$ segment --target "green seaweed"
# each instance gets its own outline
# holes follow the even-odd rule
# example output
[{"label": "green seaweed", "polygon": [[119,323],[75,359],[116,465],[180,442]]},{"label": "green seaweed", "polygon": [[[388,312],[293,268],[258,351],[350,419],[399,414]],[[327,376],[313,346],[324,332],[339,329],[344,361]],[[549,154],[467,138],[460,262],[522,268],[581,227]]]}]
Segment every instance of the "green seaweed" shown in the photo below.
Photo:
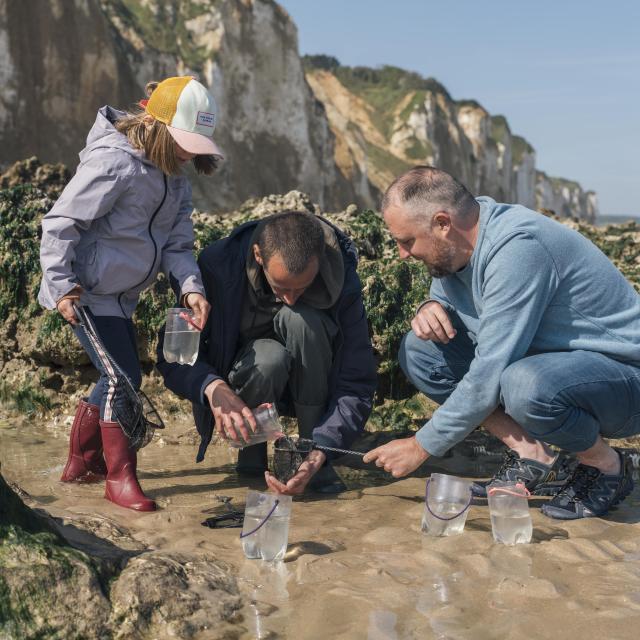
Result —
[{"label": "green seaweed", "polygon": [[22,383],[16,386],[7,383],[3,381],[0,384],[0,404],[4,404],[17,411],[27,415],[34,415],[39,413],[43,413],[51,409],[53,405],[51,399],[39,389],[34,387],[28,383]]},{"label": "green seaweed", "polygon": [[[430,281],[423,265],[414,261],[401,261],[380,215],[372,210],[362,210],[349,214],[322,214],[352,237],[360,256],[358,270],[363,285],[364,301],[379,367],[378,404],[389,398],[396,400],[412,397],[414,391],[405,379],[397,363],[398,348],[418,305],[427,297]],[[36,299],[40,278],[38,255],[39,247],[39,224],[42,216],[54,204],[54,199],[38,187],[27,184],[0,190],[0,296],[2,318],[17,317],[36,335],[36,346],[42,359],[50,352],[52,360],[76,365],[84,362],[69,328],[58,314],[42,311]],[[607,255],[636,289],[640,292],[640,244],[636,240],[640,227],[633,223],[602,229],[581,223],[577,228]],[[142,294],[134,317],[140,339],[140,354],[143,362],[154,362],[158,328],[163,324],[167,307],[175,305],[175,296],[164,276],[160,275],[154,286]],[[256,217],[256,208],[260,201],[254,200],[244,204],[237,212],[222,216],[196,213],[194,223],[196,252],[230,233],[236,226]],[[23,412],[34,413],[46,411],[51,405],[49,397],[40,387],[21,382],[12,386],[5,382],[0,388],[0,400]],[[396,172],[407,166],[396,158],[391,163],[386,153],[376,157],[376,165]],[[375,156],[377,147],[369,149]]]}]

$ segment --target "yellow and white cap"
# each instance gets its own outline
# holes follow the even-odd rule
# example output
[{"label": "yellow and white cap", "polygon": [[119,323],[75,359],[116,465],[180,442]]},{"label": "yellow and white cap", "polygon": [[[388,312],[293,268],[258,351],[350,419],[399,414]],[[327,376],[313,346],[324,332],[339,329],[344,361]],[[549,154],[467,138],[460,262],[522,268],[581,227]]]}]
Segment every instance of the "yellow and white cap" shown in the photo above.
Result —
[{"label": "yellow and white cap", "polygon": [[222,156],[219,148],[213,140],[213,135],[218,115],[216,102],[213,97],[202,84],[190,76],[168,78],[160,82],[147,101],[142,103],[145,107],[146,112],[161,122],[165,123],[170,133],[179,146],[189,153],[209,155]]}]

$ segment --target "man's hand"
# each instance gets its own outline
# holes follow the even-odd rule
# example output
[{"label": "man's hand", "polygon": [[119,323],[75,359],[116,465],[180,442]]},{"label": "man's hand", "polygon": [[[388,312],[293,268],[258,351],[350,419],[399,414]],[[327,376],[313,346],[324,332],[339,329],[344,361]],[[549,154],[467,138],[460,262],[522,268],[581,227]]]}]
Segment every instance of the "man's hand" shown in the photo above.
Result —
[{"label": "man's hand", "polygon": [[411,327],[416,336],[423,340],[429,340],[446,344],[455,337],[456,331],[453,326],[446,311],[441,304],[436,301],[430,301],[421,306],[411,323]]},{"label": "man's hand", "polygon": [[225,439],[229,438],[239,443],[238,432],[245,441],[249,441],[250,433],[246,426],[248,422],[252,432],[256,430],[256,421],[251,410],[232,390],[223,380],[217,379],[205,387],[205,395],[209,402],[215,421],[215,430],[218,435]]},{"label": "man's hand", "polygon": [[184,300],[184,304],[194,312],[194,320],[195,324],[202,329],[203,329],[207,321],[211,306],[204,296],[201,294],[196,292],[186,293]]},{"label": "man's hand", "polygon": [[376,466],[381,467],[395,478],[399,478],[407,475],[419,467],[429,457],[429,453],[419,445],[415,437],[394,440],[369,452],[364,456],[363,461],[367,463],[375,461]]},{"label": "man's hand", "polygon": [[277,493],[285,495],[299,495],[303,493],[307,485],[313,476],[322,466],[326,460],[326,456],[323,452],[316,450],[312,450],[301,465],[297,472],[285,485],[268,472],[265,472],[265,479],[269,488]]},{"label": "man's hand", "polygon": [[74,303],[79,303],[80,297],[83,291],[83,290],[80,286],[76,286],[58,301],[56,306],[58,311],[66,321],[73,325],[77,324],[78,320],[75,312]]}]

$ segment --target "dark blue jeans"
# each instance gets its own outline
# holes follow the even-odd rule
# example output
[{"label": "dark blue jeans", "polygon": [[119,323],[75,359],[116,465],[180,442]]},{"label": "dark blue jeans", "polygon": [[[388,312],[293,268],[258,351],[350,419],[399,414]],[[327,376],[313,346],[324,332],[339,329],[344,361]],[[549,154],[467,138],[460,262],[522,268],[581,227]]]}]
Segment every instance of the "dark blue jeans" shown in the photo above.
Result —
[{"label": "dark blue jeans", "polygon": [[[501,406],[532,437],[572,452],[584,451],[594,445],[598,435],[608,438],[620,438],[640,434],[640,367],[613,360],[600,353],[584,351],[569,351],[531,355],[513,363],[501,375]],[[475,345],[463,331],[458,330],[456,337],[446,345],[419,339],[412,331],[406,335],[401,345],[399,357],[401,368],[417,389],[439,404],[446,400],[466,373],[474,357]]]},{"label": "dark blue jeans", "polygon": [[[137,343],[134,326],[132,320],[114,316],[95,316],[89,312],[97,332],[107,351],[128,376],[135,388],[139,389],[141,382],[141,371],[137,348]],[[73,330],[94,365],[100,374],[99,379],[89,395],[88,402],[99,406],[101,419],[109,421],[113,420],[109,404],[109,399],[114,391],[102,364],[82,328],[76,325]]]}]

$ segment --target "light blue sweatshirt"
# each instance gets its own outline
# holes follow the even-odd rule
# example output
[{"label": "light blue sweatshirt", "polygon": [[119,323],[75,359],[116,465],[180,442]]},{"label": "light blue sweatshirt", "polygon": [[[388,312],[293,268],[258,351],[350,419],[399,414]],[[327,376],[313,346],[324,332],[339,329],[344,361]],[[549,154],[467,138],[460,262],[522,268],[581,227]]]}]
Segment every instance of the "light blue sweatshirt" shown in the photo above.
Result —
[{"label": "light blue sweatshirt", "polygon": [[433,455],[441,455],[464,438],[499,406],[501,373],[512,363],[535,353],[582,350],[598,352],[620,361],[640,365],[640,297],[626,279],[603,253],[580,233],[523,206],[497,203],[489,197],[479,197],[480,213],[477,242],[468,265],[453,275],[433,280],[430,296],[450,311],[455,310],[476,344],[475,354],[469,370],[449,397],[417,434],[417,440],[424,449]]}]

